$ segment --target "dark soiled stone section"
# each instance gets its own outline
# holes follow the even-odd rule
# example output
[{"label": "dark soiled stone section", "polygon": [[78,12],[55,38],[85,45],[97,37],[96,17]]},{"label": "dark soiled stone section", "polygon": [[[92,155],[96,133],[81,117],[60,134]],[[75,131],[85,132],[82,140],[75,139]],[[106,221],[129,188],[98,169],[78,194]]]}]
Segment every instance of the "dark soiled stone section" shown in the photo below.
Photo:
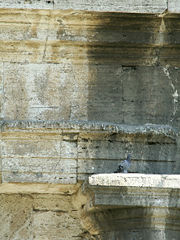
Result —
[{"label": "dark soiled stone section", "polygon": [[180,78],[179,51],[180,47],[179,15],[167,15],[159,17],[151,15],[140,15],[134,14],[130,15],[114,13],[105,13],[100,16],[104,19],[104,25],[97,26],[95,30],[98,41],[93,43],[93,46],[89,47],[88,53],[90,61],[89,68],[90,76],[88,86],[88,120],[102,120],[128,124],[143,124],[147,123],[164,124],[169,124],[178,127],[180,118],[179,105]]}]

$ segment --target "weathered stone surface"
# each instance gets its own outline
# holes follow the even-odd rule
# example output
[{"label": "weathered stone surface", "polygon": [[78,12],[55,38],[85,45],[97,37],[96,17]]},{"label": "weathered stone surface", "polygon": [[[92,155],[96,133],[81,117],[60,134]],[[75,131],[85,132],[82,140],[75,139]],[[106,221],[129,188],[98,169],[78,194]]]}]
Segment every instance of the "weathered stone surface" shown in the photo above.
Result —
[{"label": "weathered stone surface", "polygon": [[160,16],[112,13],[86,12],[71,10],[66,11],[60,10],[24,10],[15,9],[11,12],[7,9],[1,9],[0,20],[1,25],[0,38],[0,58],[3,78],[0,97],[1,101],[1,117],[7,119],[37,119],[56,120],[62,119],[69,120],[90,120],[107,121],[130,124],[141,124],[150,123],[179,125],[179,77],[179,41],[180,37],[179,26],[179,15],[166,15]]},{"label": "weathered stone surface", "polygon": [[128,1],[122,0],[119,1],[117,0],[102,2],[100,0],[96,1],[92,0],[85,1],[81,0],[77,2],[73,0],[66,2],[68,1],[56,0],[55,1],[55,8],[63,8],[68,9],[66,8],[79,9],[85,10],[106,11],[115,11],[124,12],[153,13],[164,12],[167,7],[167,2],[164,0],[159,0],[157,1],[151,0],[147,2],[138,0],[133,1],[131,0]]},{"label": "weathered stone surface", "polygon": [[179,230],[179,221],[178,223],[179,216],[179,212],[173,209],[161,208],[146,208],[134,207],[136,208],[129,207],[131,208],[125,207],[127,208],[119,208],[99,210],[100,211],[88,213],[96,224],[89,226],[89,228],[94,234],[99,232],[100,238],[106,240],[111,239],[115,240],[119,239],[124,239],[132,238],[136,240],[143,239],[149,239],[149,240],[153,239],[157,240],[160,239],[167,240],[172,238],[178,240],[180,235]]},{"label": "weathered stone surface", "polygon": [[102,11],[112,11],[125,12],[146,13],[160,13],[164,12],[167,8],[167,1],[163,0],[151,0],[147,2],[146,1],[134,0],[136,1],[129,0],[127,1],[123,0],[117,1],[119,0],[115,0],[103,2],[99,0],[85,0],[87,1],[79,0],[78,1],[72,0],[68,1],[64,0],[52,0],[48,1],[38,0],[29,1],[21,0],[8,0],[5,2],[1,0],[0,3],[0,7],[3,8],[22,8],[43,9],[74,9],[81,10]]},{"label": "weathered stone surface", "polygon": [[5,2],[1,0],[0,3],[0,7],[3,8],[28,8],[32,9],[30,8],[39,9],[52,9],[53,7],[53,0],[46,1],[40,0],[41,1],[37,0],[32,0],[34,1],[28,0],[8,0]]},{"label": "weathered stone surface", "polygon": [[60,239],[64,240],[68,239],[80,240],[84,234],[84,230],[81,225],[77,212],[77,209],[73,208],[71,196],[55,194],[49,195],[51,194],[0,194],[0,214],[1,224],[0,239],[5,240],[12,239],[16,240],[20,239],[24,240],[31,239],[53,239],[57,240]]},{"label": "weathered stone surface", "polygon": [[[77,71],[78,73],[79,67],[72,69],[72,66],[68,64],[56,65],[43,64],[40,66],[37,64],[25,64],[21,65],[15,64],[4,64],[4,93],[5,97],[4,106],[4,115],[8,119],[33,119],[40,120],[45,119],[49,120],[66,119],[74,119],[78,118],[82,120],[86,117],[86,85],[82,85],[82,75],[77,82],[74,77]],[[82,67],[80,73],[84,74]],[[80,109],[79,113],[77,110]]]},{"label": "weathered stone surface", "polygon": [[[82,232],[82,231],[80,227],[78,229],[78,222],[80,221],[75,219],[67,213],[62,212],[53,213],[55,212],[45,212],[41,211],[43,212],[36,212],[33,217],[34,221],[33,229],[34,233],[34,239],[39,240],[47,240],[51,238],[54,239],[60,239],[65,240],[72,239],[79,240],[82,238],[79,236]],[[46,228],[43,227],[46,226]]]},{"label": "weathered stone surface", "polygon": [[150,206],[159,207],[172,207],[180,208],[180,203],[179,199],[180,191],[180,175],[165,175],[133,174],[100,174],[89,177],[89,187],[93,189],[94,195],[93,202],[91,203],[92,207],[101,206],[135,206],[152,207]]},{"label": "weathered stone surface", "polygon": [[166,67],[125,67],[111,66],[111,70],[102,66],[98,66],[96,69],[96,80],[93,86],[89,85],[88,110],[88,120],[99,120],[103,118],[106,122],[111,120],[115,122],[139,124],[148,123],[162,123],[177,124],[179,117],[179,100],[178,102],[179,83],[174,79],[179,79],[179,70]]},{"label": "weathered stone surface", "polygon": [[112,173],[117,169],[119,162],[125,158],[129,151],[132,155],[132,161],[131,172],[150,173],[171,173],[180,171],[178,163],[178,154],[176,157],[178,132],[174,128],[167,126],[148,124],[140,126],[114,124],[110,123],[79,121],[22,121],[1,121],[1,140],[0,144],[1,150],[2,172],[2,182],[25,182],[74,184],[78,181],[85,180],[90,174],[99,173]]},{"label": "weathered stone surface", "polygon": [[[166,240],[171,239],[178,240],[180,235],[178,231],[165,230],[159,229],[161,230],[156,230],[156,226],[155,225],[154,229],[144,229],[148,227],[146,227],[143,229],[138,229],[136,225],[132,230],[125,230],[109,232],[104,233],[101,237],[105,240],[109,240],[110,239],[115,240],[119,238],[119,237],[122,239],[128,239],[132,237],[133,237],[134,240],[145,239],[151,240],[149,239],[157,240],[161,239]],[[146,221],[146,217],[142,220]],[[137,221],[137,225],[139,224]]]},{"label": "weathered stone surface", "polygon": [[0,186],[0,194],[23,194],[21,193],[28,194],[37,194],[35,193],[42,194],[58,194],[56,193],[63,195],[63,194],[67,195],[71,195],[76,193],[80,187],[79,184],[73,185],[75,184],[55,184],[49,183],[51,184],[43,183],[45,184],[39,183],[1,183]]},{"label": "weathered stone surface", "polygon": [[180,179],[180,175],[159,175],[137,174],[101,174],[97,175],[94,175],[89,178],[89,184],[84,193],[89,194],[89,198],[85,207],[83,217],[84,224],[91,233],[92,234],[100,235],[102,239],[127,239],[127,237],[133,237],[133,239],[161,239],[166,240],[172,236],[175,240],[180,236],[178,218],[179,220],[179,212],[180,204],[179,200],[180,190],[179,183]]},{"label": "weathered stone surface", "polygon": [[90,177],[89,178],[89,182],[90,186],[94,186],[119,187],[125,187],[154,188],[158,188],[165,189],[163,188],[174,189],[180,189],[180,175],[171,175],[143,174],[132,174],[128,173],[124,174],[119,174],[115,173],[117,174],[104,174],[94,175]]},{"label": "weathered stone surface", "polygon": [[28,239],[32,239],[32,232],[31,223],[32,217],[31,213],[32,207],[32,199],[29,197],[20,196],[16,195],[6,195],[0,194],[0,207],[1,225],[0,238],[4,240],[10,239],[21,239],[23,240]]},{"label": "weathered stone surface", "polygon": [[1,154],[3,174],[3,182],[50,182],[59,183],[72,184],[76,183],[76,174],[77,162],[76,143],[72,142],[62,141],[60,135],[40,136],[33,134],[22,136],[17,135],[13,135],[7,136],[2,137]]},{"label": "weathered stone surface", "polygon": [[180,2],[177,0],[170,0],[172,1],[169,0],[168,3],[168,11],[172,13],[180,13]]},{"label": "weathered stone surface", "polygon": [[0,22],[1,22],[0,41],[1,45],[0,50],[0,57],[1,61],[27,63],[69,63],[70,65],[96,63],[100,63],[113,64],[118,62],[121,65],[129,66],[140,65],[159,65],[157,64],[179,66],[179,48],[177,44],[179,44],[179,16],[172,17],[168,15],[165,17],[161,16],[157,17],[150,15],[134,15],[130,16],[126,14],[114,13],[83,12],[79,11],[55,11],[41,10],[37,11],[33,10],[13,10],[10,14],[8,9],[1,9]]},{"label": "weathered stone surface", "polygon": [[[5,120],[1,122],[0,145],[0,172],[2,171],[2,183],[0,187],[0,196],[0,229],[0,240],[38,239],[60,239],[64,240],[97,239],[109,240],[146,239],[179,240],[179,214],[180,202],[177,176],[161,176],[151,175],[148,179],[148,174],[130,180],[131,174],[121,180],[115,179],[114,186],[92,186],[87,189],[78,189],[81,182],[85,180],[89,175],[97,173],[111,173],[115,171],[120,161],[125,158],[129,151],[132,155],[131,172],[172,174],[180,172],[179,133],[179,96],[180,58],[179,50],[180,38],[179,15],[171,13],[178,10],[178,3],[165,1],[131,1],[115,0],[103,2],[98,0],[58,1],[15,1],[0,1],[0,12],[0,118]],[[83,225],[86,230],[81,227],[80,220]]]}]

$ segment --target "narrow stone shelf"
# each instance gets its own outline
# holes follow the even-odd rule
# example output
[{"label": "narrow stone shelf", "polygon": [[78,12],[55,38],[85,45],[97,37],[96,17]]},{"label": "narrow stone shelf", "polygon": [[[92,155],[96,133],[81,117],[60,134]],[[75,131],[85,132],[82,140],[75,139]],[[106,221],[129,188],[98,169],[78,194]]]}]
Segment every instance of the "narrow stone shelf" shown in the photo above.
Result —
[{"label": "narrow stone shelf", "polygon": [[129,173],[125,173],[121,174],[117,173],[118,174],[99,174],[89,177],[89,183],[91,186],[118,187],[129,187],[148,188],[161,188],[176,189],[180,189],[180,175],[150,174]]},{"label": "narrow stone shelf", "polygon": [[137,207],[163,207],[167,208],[172,207],[180,208],[180,175],[174,175],[152,174],[134,174],[130,173],[126,174],[102,174],[92,175],[89,179],[89,189],[95,194],[90,205],[90,209],[94,207],[122,207],[126,206]]}]

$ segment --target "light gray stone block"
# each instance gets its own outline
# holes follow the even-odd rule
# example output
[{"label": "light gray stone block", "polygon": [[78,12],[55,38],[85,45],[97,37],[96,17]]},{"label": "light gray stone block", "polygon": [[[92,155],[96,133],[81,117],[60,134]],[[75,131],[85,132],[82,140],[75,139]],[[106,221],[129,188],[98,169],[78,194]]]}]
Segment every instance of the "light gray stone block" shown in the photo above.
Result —
[{"label": "light gray stone block", "polygon": [[0,8],[21,8],[38,9],[53,9],[53,0],[48,0],[50,1],[44,0],[32,0],[34,1],[26,0],[28,1],[24,0],[9,0],[5,1],[1,0],[0,3]]},{"label": "light gray stone block", "polygon": [[17,183],[51,183],[70,184],[75,184],[77,183],[76,174],[60,173],[41,173],[43,172],[38,173],[14,172],[9,171],[11,172],[3,172],[2,175],[2,182]]},{"label": "light gray stone block", "polygon": [[70,141],[62,141],[61,144],[61,158],[73,159],[77,159],[77,141],[72,142]]},{"label": "light gray stone block", "polygon": [[39,138],[34,136],[36,138],[32,139],[24,139],[20,136],[19,139],[12,139],[12,137],[8,139],[3,139],[2,144],[2,157],[19,157],[17,156],[31,158],[33,157],[38,158],[43,157],[47,157],[51,158],[56,157],[56,158],[60,156],[60,141],[56,140]]},{"label": "light gray stone block", "polygon": [[180,13],[180,1],[178,0],[168,0],[168,11],[171,13]]},{"label": "light gray stone block", "polygon": [[105,174],[93,175],[89,178],[89,182],[90,186],[94,186],[115,187],[130,187],[149,188],[155,188],[166,189],[164,188],[173,189],[180,189],[180,175],[152,174],[133,174],[127,173],[123,174],[118,173],[114,174]]},{"label": "light gray stone block", "polygon": [[45,0],[39,0],[41,1],[35,0],[31,1],[19,0],[8,0],[4,1],[0,0],[0,7],[3,8],[18,8],[41,9],[73,9],[77,10],[100,11],[104,12],[111,11],[124,12],[143,13],[161,13],[167,9],[167,1],[165,0],[150,0],[146,1],[144,0],[143,1],[139,0],[127,0],[129,1],[121,0],[108,0],[104,1],[100,0],[85,0],[87,1],[81,0],[67,0],[69,1],[63,0]]},{"label": "light gray stone block", "polygon": [[70,174],[76,173],[76,160],[70,159],[63,160],[56,158],[51,157],[53,158],[24,158],[26,157],[20,158],[14,157],[12,158],[3,158],[2,161],[2,165],[3,171],[8,172],[17,173],[19,172],[23,174],[25,172],[35,173],[40,174],[47,173],[51,174],[52,173],[68,173],[66,174],[72,173]]},{"label": "light gray stone block", "polygon": [[180,202],[179,198],[180,194],[180,175],[170,175],[134,174],[100,174],[98,175],[92,175],[89,179],[89,185],[90,189],[94,192],[94,199],[93,206],[130,206],[143,206],[150,207],[154,206],[159,207],[176,207],[180,208]]},{"label": "light gray stone block", "polygon": [[124,12],[145,13],[159,13],[163,12],[167,8],[167,4],[166,0],[156,0],[158,1],[152,0],[147,1],[135,0],[127,0],[129,1],[123,0],[108,0],[104,1],[98,0],[85,0],[87,1],[80,0],[76,1],[72,0],[67,1],[65,0],[55,0],[54,8],[59,9],[76,9],[80,10],[99,11],[105,12],[110,11]]},{"label": "light gray stone block", "polygon": [[50,183],[74,184],[76,183],[77,173],[76,174],[77,168],[77,161],[72,159],[65,160],[49,158],[48,159],[44,158],[19,158],[13,157],[15,158],[3,158],[2,161],[2,181],[5,182],[29,182],[36,183],[34,182],[41,183],[39,182],[45,183],[43,182]]}]

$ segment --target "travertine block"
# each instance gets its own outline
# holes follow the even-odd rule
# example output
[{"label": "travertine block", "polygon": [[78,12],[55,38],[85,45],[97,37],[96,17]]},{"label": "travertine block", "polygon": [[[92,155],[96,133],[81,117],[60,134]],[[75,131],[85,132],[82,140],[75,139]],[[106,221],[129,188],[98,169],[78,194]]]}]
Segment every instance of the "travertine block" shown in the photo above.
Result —
[{"label": "travertine block", "polygon": [[4,171],[2,174],[2,182],[6,182],[25,183],[25,182],[30,183],[52,183],[71,184],[75,184],[77,183],[76,174],[60,173],[53,173],[55,172],[50,173],[46,173],[42,172],[38,173],[28,172],[13,172],[9,171],[9,172]]},{"label": "travertine block", "polygon": [[97,205],[106,206],[143,206],[150,207],[154,206],[159,207],[180,207],[180,202],[179,198],[180,192],[180,175],[170,175],[134,174],[122,174],[104,174],[94,175],[89,178],[89,186],[94,193],[94,197],[93,206],[99,206]]},{"label": "travertine block", "polygon": [[72,197],[66,193],[61,195],[57,190],[56,193],[52,194],[0,194],[0,224],[1,228],[0,235],[0,239],[5,240],[9,239],[18,240],[27,240],[35,239],[39,240],[52,239],[57,240],[61,239],[66,240],[78,240],[83,239],[79,235],[83,234],[83,229],[81,226],[80,220],[77,213],[76,215],[72,203]]},{"label": "travertine block", "polygon": [[89,178],[89,182],[90,186],[94,186],[119,187],[129,187],[150,188],[158,188],[165,189],[163,188],[174,189],[180,189],[180,175],[152,174],[136,174],[124,173],[126,174],[121,173],[117,174],[105,174],[93,175]]},{"label": "travertine block", "polygon": [[33,215],[33,220],[34,218],[33,225],[34,239],[39,240],[57,239],[67,240],[72,239],[76,240],[80,240],[81,238],[79,235],[82,231],[79,225],[78,227],[78,220],[73,218],[70,214],[62,212],[45,212],[41,211],[43,212],[35,212]]},{"label": "travertine block", "polygon": [[176,151],[176,131],[172,127],[159,125],[130,126],[106,123],[80,122],[69,121],[65,122],[55,122],[50,121],[44,122],[35,121],[9,122],[2,122],[0,148],[1,146],[2,178],[3,182],[21,182],[43,183],[47,182],[52,183],[73,184],[80,180],[85,180],[90,174],[101,173],[113,173],[117,168],[121,160],[125,159],[129,152],[132,156],[132,163],[129,172],[158,173],[172,173],[177,162]]},{"label": "travertine block", "polygon": [[64,158],[70,159],[68,158],[73,159],[77,159],[77,140],[76,142],[66,141],[62,141],[61,144],[61,158],[65,159]]},{"label": "travertine block", "polygon": [[160,13],[167,9],[167,1],[163,0],[156,0],[158,1],[152,0],[148,1],[134,0],[127,0],[129,1],[121,0],[111,0],[113,1],[108,0],[105,2],[100,1],[102,0],[85,0],[87,1],[79,0],[78,1],[72,0],[67,1],[65,0],[53,0],[55,1],[49,0],[51,1],[35,0],[31,1],[31,2],[23,0],[18,1],[8,0],[5,2],[1,0],[0,3],[0,7],[3,8],[22,8],[43,9],[76,9],[80,10],[99,11],[103,11],[101,12],[108,11],[128,12],[139,13]]},{"label": "travertine block", "polygon": [[41,158],[49,157],[54,158],[54,157],[58,158],[60,155],[60,145],[61,141],[56,140],[46,139],[44,141],[43,136],[41,139],[37,137],[38,138],[30,139],[21,139],[19,136],[19,140],[17,136],[16,135],[16,139],[3,139],[2,142],[2,157],[8,158],[9,157],[22,157],[37,158],[37,157]]},{"label": "travertine block", "polygon": [[33,209],[36,211],[54,211],[61,212],[59,211],[66,212],[67,212],[72,208],[71,197],[70,195],[68,196],[56,194],[52,194],[51,197],[48,197],[48,194],[40,194],[39,196],[38,194],[36,198],[34,198],[33,205]]},{"label": "travertine block", "polygon": [[172,13],[180,13],[180,2],[177,0],[168,0],[168,11]]},{"label": "travertine block", "polygon": [[112,0],[114,1],[106,0],[108,1],[101,3],[103,2],[99,0],[97,1],[93,0],[89,0],[84,2],[83,0],[79,0],[78,2],[73,1],[75,0],[68,1],[68,3],[65,1],[59,0],[55,0],[55,8],[63,8],[68,9],[68,8],[85,10],[98,11],[112,11],[125,12],[146,13],[154,13],[163,12],[167,7],[167,3],[165,0],[161,1],[162,0],[154,1],[156,0],[151,0],[147,2],[138,0],[132,1],[134,0],[127,0],[129,1],[121,0]]},{"label": "travertine block", "polygon": [[16,194],[8,195],[0,194],[0,224],[1,228],[0,235],[0,239],[6,240],[10,238],[15,239],[20,239],[24,240],[28,239],[32,239],[32,229],[31,225],[32,217],[32,198],[18,195]]},{"label": "travertine block", "polygon": [[33,173],[40,177],[43,173],[48,174],[58,173],[61,174],[67,173],[65,174],[71,174],[76,173],[76,160],[72,159],[61,160],[61,158],[44,158],[36,158],[30,158],[20,157],[18,158],[15,156],[11,158],[2,158],[2,163],[3,171],[11,172],[15,174],[19,172],[23,174],[23,172],[28,173]]},{"label": "travertine block", "polygon": [[40,0],[27,1],[25,0],[8,0],[5,2],[2,0],[0,2],[0,7],[3,8],[24,8],[41,9],[53,9],[53,0],[46,1],[42,0],[38,1]]},{"label": "travertine block", "polygon": [[57,183],[72,184],[76,183],[77,161],[76,146],[76,142],[69,142],[60,140],[62,137],[56,134],[44,135],[32,134],[20,135],[13,133],[7,135],[3,135],[1,143],[1,156],[3,176],[3,182],[46,182]]},{"label": "travertine block", "polygon": [[[83,120],[87,114],[86,104],[87,96],[86,90],[87,86],[82,84],[83,79],[82,75],[78,76],[80,74],[85,73],[86,66],[78,73],[80,67],[74,67],[68,64],[57,65],[51,64],[41,64],[40,66],[37,64],[12,64],[6,63],[4,67],[4,96],[5,94],[4,108],[5,114],[7,119],[37,119],[35,120],[44,119],[50,120],[67,119],[73,119],[78,117]],[[77,72],[77,76],[75,80],[75,76]]]}]

